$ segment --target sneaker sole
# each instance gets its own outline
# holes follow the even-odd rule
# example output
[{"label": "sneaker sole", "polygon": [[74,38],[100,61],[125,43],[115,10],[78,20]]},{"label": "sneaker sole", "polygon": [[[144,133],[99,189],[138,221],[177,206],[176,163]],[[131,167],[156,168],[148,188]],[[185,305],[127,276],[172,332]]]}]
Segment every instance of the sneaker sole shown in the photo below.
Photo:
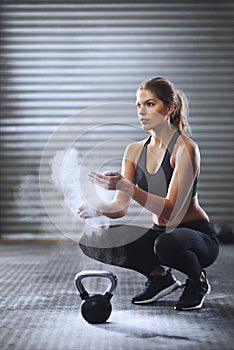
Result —
[{"label": "sneaker sole", "polygon": [[175,283],[161,291],[152,298],[150,299],[139,301],[132,301],[133,304],[146,304],[154,302],[163,297],[169,294],[174,291],[180,287],[181,287],[181,283],[178,281],[175,282]]},{"label": "sneaker sole", "polygon": [[175,305],[174,309],[180,311],[187,311],[196,310],[202,308],[204,301],[205,298],[209,293],[210,295],[211,289],[210,283],[208,286],[208,289],[206,293],[203,297],[200,304],[197,305],[192,307],[177,308]]}]

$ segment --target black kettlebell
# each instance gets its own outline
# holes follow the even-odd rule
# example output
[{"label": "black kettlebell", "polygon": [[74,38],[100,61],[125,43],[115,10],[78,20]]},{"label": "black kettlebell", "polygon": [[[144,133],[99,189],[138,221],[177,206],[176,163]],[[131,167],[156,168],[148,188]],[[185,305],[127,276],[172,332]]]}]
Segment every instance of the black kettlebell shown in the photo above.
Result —
[{"label": "black kettlebell", "polygon": [[[81,306],[81,313],[83,317],[88,323],[95,324],[102,323],[106,322],[110,315],[112,310],[112,306],[110,300],[113,295],[113,293],[117,286],[117,277],[112,273],[108,271],[102,270],[86,270],[78,273],[75,278],[75,284],[77,289],[80,294],[81,299],[83,300]],[[104,294],[97,294],[90,296],[82,284],[81,280],[88,277],[104,277],[110,279],[111,282]]]}]

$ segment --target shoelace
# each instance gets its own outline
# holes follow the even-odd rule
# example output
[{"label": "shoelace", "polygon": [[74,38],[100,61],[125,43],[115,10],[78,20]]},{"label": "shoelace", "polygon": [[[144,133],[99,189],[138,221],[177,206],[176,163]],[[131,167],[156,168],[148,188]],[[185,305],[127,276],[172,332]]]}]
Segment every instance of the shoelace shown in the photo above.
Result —
[{"label": "shoelace", "polygon": [[148,286],[154,283],[154,281],[152,280],[154,280],[156,276],[152,276],[152,278],[147,278],[149,279],[145,282],[145,286]]},{"label": "shoelace", "polygon": [[[145,286],[148,286],[153,283],[153,278],[157,276],[153,276],[150,278],[150,276],[146,282],[145,281]],[[168,269],[166,274],[162,276],[161,277],[164,277],[168,275],[171,271],[171,269]],[[160,277],[160,276],[160,275],[158,276],[156,277]]]},{"label": "shoelace", "polygon": [[145,286],[148,286],[152,284],[152,280],[150,279],[149,279],[145,282]]}]

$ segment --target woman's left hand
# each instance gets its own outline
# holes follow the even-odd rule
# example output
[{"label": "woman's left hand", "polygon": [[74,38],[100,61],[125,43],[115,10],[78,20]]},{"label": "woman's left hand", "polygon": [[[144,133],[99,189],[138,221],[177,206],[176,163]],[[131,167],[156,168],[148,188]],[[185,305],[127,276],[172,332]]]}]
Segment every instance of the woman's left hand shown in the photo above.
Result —
[{"label": "woman's left hand", "polygon": [[102,173],[90,172],[88,176],[90,180],[94,183],[107,190],[120,190],[124,191],[126,186],[126,182],[128,182],[119,172],[115,171],[111,171],[100,174]]},{"label": "woman's left hand", "polygon": [[81,218],[85,219],[97,217],[103,215],[103,214],[100,210],[93,208],[92,208],[87,204],[84,203],[78,208],[77,213],[80,217]]}]

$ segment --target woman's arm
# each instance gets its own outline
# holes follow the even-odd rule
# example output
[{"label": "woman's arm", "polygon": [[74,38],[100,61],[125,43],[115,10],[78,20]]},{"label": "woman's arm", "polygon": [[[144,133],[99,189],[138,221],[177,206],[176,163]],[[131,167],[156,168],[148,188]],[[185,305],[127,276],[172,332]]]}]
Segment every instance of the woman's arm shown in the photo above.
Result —
[{"label": "woman's arm", "polygon": [[[115,188],[116,192],[114,199],[108,203],[101,202],[95,210],[91,210],[86,204],[82,204],[78,209],[78,213],[80,217],[85,219],[96,216],[103,215],[113,219],[122,217],[126,215],[132,198],[127,192]],[[134,155],[136,155],[136,151],[137,143],[129,145],[126,149],[124,153],[122,164],[121,177],[133,184],[135,184],[135,170]],[[90,173],[89,177],[91,181],[96,182],[93,179]],[[105,176],[105,172],[103,175]]]}]

